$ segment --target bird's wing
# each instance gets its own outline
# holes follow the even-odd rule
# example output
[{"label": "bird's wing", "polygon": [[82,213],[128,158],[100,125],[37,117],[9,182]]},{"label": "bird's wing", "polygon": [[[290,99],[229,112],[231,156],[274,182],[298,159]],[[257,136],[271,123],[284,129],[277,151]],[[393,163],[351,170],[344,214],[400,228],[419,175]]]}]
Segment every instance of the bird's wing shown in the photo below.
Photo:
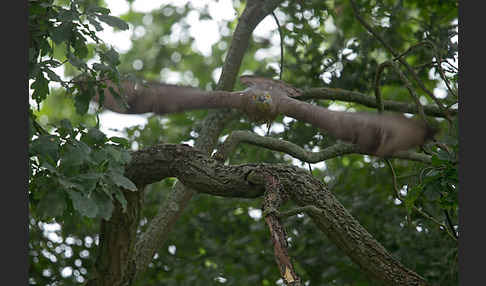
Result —
[{"label": "bird's wing", "polygon": [[357,144],[361,150],[366,153],[381,156],[387,156],[399,151],[405,150],[422,145],[434,135],[435,131],[422,122],[399,115],[393,114],[377,114],[361,112],[350,112],[334,111],[290,98],[286,97],[279,99],[278,107],[279,111],[295,119],[309,123],[327,132],[336,138],[344,141]]},{"label": "bird's wing", "polygon": [[[151,112],[158,114],[177,113],[191,110],[215,108],[239,108],[242,104],[241,102],[242,96],[232,96],[231,92],[219,91],[207,92],[197,88],[182,86],[157,83],[135,83],[131,81],[121,82],[121,90],[117,88],[114,84],[110,83],[108,85],[116,90],[126,102],[126,109],[115,97],[108,88],[104,90],[105,95],[103,104],[105,108],[119,113],[132,114],[141,114]],[[96,102],[99,99],[95,98]]]},{"label": "bird's wing", "polygon": [[[123,108],[114,98],[106,88],[104,106],[119,113],[138,114],[150,112],[159,114],[183,112],[189,110],[215,108],[237,108],[248,114],[251,119],[263,119],[270,120],[280,113],[311,124],[327,132],[338,139],[357,144],[363,152],[380,156],[390,155],[398,151],[405,150],[422,145],[433,136],[434,131],[421,122],[396,115],[333,111],[286,96],[297,90],[286,84],[281,84],[274,80],[250,76],[245,76],[240,79],[251,88],[250,90],[239,92],[214,91],[208,92],[196,88],[156,83],[142,84],[135,84],[131,82],[122,83],[123,89],[121,93],[126,99],[128,109]],[[271,107],[266,111],[262,112],[252,95],[267,91],[272,95]]]}]

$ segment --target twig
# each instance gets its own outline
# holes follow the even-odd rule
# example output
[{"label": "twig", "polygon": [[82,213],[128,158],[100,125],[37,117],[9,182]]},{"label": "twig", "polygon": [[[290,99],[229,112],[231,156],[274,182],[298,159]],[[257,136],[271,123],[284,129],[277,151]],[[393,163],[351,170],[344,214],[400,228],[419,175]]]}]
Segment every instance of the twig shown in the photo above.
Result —
[{"label": "twig", "polygon": [[445,109],[440,101],[435,97],[431,91],[427,89],[416,73],[405,60],[401,57],[399,57],[399,54],[386,42],[384,40],[360,15],[358,9],[354,0],[350,0],[351,5],[355,13],[355,16],[360,23],[362,24],[365,29],[369,32],[389,51],[401,64],[405,66],[408,72],[410,73],[421,89],[427,93],[431,99],[435,101],[437,105],[441,110]]},{"label": "twig", "polygon": [[[330,100],[336,100],[361,104],[368,107],[375,108],[377,107],[376,98],[362,93],[338,88],[326,88],[322,87],[320,88],[312,88],[304,90],[302,94],[298,99],[303,100],[315,99]],[[387,110],[405,113],[418,113],[415,104],[388,100],[383,100],[384,109]],[[448,110],[447,113],[434,106],[424,106],[424,113],[429,116],[446,118],[448,116],[453,116],[457,115],[457,110]]]},{"label": "twig", "polygon": [[36,121],[35,117],[36,117],[33,113],[32,109],[30,109],[29,112],[29,117],[34,127],[37,131],[38,132],[42,135],[50,134]]},{"label": "twig", "polygon": [[322,214],[322,210],[313,205],[309,205],[307,206],[295,208],[291,210],[284,212],[280,212],[279,214],[279,218],[285,218],[289,217],[305,212],[310,212],[318,215],[321,214]]},{"label": "twig", "polygon": [[380,64],[377,69],[376,73],[375,82],[375,89],[376,103],[379,113],[383,113],[384,107],[381,97],[380,88],[380,78],[381,74],[386,67],[392,67],[395,72],[399,75],[405,86],[415,102],[416,107],[417,105],[417,110],[421,119],[427,124],[427,118],[426,120],[424,109],[413,89],[412,85],[408,79],[399,68],[391,61],[387,61]]},{"label": "twig", "polygon": [[424,41],[418,43],[412,46],[405,52],[400,55],[393,60],[397,60],[407,53],[413,49],[422,45],[427,45],[431,47],[437,59],[438,60],[433,63],[435,63],[439,72],[440,76],[445,83],[449,91],[453,96],[457,98],[457,94],[456,93],[451,87],[449,81],[445,75],[442,66],[441,67],[442,62],[446,62],[450,65],[447,61],[443,60],[436,46],[432,41],[428,40],[424,40]]},{"label": "twig", "polygon": [[[417,212],[426,218],[430,220],[439,226],[439,228],[442,227],[451,238],[455,241],[457,241],[457,238],[449,232],[448,228],[442,223],[438,221],[433,217],[417,207],[418,206],[412,205],[412,208]],[[397,184],[396,174],[392,165],[389,159],[385,159],[385,161],[389,167],[392,174],[392,178],[395,195],[396,199],[397,199],[402,203],[403,203],[403,199],[400,194],[399,191]]]},{"label": "twig", "polygon": [[422,120],[427,124],[427,122],[423,106],[422,105],[412,86],[412,85],[408,79],[403,73],[398,66],[397,66],[392,62],[391,61],[390,65],[398,74],[403,82],[404,82],[405,86],[409,92],[409,93],[415,102],[415,104],[417,108],[418,113]]},{"label": "twig", "polygon": [[457,241],[458,237],[455,230],[451,220],[449,214],[447,210],[443,210],[443,211],[445,215],[446,220],[450,229],[451,230],[453,235],[456,239]]},{"label": "twig", "polygon": [[281,28],[281,26],[273,10],[272,13],[271,13],[277,25],[279,33],[280,39],[280,66],[279,79],[282,80],[283,71],[284,65],[284,41],[283,32]]},{"label": "twig", "polygon": [[[233,153],[237,146],[241,143],[246,143],[270,149],[271,150],[283,152],[304,162],[311,163],[316,163],[340,156],[347,154],[366,154],[361,152],[360,152],[356,145],[347,143],[337,143],[326,148],[318,152],[314,152],[308,151],[291,142],[270,137],[260,136],[251,132],[245,131],[233,131],[225,140],[218,150],[213,156],[213,158],[221,162],[225,161],[228,157],[228,155]],[[394,158],[417,161],[425,163],[430,163],[431,158],[430,156],[410,151],[401,151],[396,153],[392,157]]]},{"label": "twig", "polygon": [[421,41],[411,46],[404,52],[397,56],[393,58],[393,61],[395,61],[403,57],[413,50],[414,49],[423,45],[424,45],[428,44],[424,41]]},{"label": "twig", "polygon": [[376,73],[374,86],[376,101],[377,108],[379,113],[382,113],[384,110],[384,106],[380,90],[380,81],[381,75],[383,71],[386,67],[391,65],[391,62],[387,61],[382,63],[377,67],[377,71]]}]

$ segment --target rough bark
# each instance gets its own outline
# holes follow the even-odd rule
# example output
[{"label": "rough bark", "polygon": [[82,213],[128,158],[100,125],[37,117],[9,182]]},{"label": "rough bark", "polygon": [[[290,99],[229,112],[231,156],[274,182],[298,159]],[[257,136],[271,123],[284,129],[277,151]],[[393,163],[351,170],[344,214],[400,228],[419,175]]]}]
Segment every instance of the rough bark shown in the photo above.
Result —
[{"label": "rough bark", "polygon": [[193,148],[185,145],[162,144],[133,154],[133,159],[126,172],[126,176],[139,185],[145,185],[169,177],[176,177],[186,186],[198,192],[219,196],[230,197],[253,198],[263,196],[265,189],[265,175],[261,168],[269,170],[278,177],[280,183],[285,191],[298,206],[312,206],[313,211],[307,212],[316,224],[335,244],[370,276],[388,285],[429,285],[421,276],[404,266],[387,252],[381,244],[374,239],[325,187],[320,181],[313,177],[305,170],[293,166],[262,164],[224,165]]},{"label": "rough bark", "polygon": [[135,264],[133,259],[133,255],[135,247],[137,227],[140,219],[140,215],[142,192],[123,191],[127,202],[127,207],[125,212],[119,203],[115,203],[115,207],[112,213],[112,218],[108,221],[102,219],[100,233],[100,244],[97,249],[97,253],[94,277],[87,282],[86,286],[115,286],[130,285],[133,279],[135,272]]},{"label": "rough bark", "polygon": [[[177,183],[173,191],[161,207],[156,217],[151,221],[147,231],[136,242],[136,235],[143,192],[125,192],[128,202],[127,211],[123,212],[120,206],[116,206],[111,220],[102,222],[95,277],[86,284],[91,286],[108,285],[130,285],[147,266],[156,250],[162,246],[175,223],[194,193],[199,192],[222,196],[254,198],[263,195],[264,188],[263,177],[257,171],[262,167],[272,169],[277,175],[285,189],[296,193],[291,196],[300,205],[308,205],[308,198],[319,198],[320,202],[316,205],[322,213],[313,213],[312,217],[316,223],[336,244],[368,273],[389,284],[398,285],[407,280],[411,286],[417,281],[426,284],[418,275],[402,266],[381,247],[318,181],[308,175],[306,171],[293,167],[277,165],[249,164],[238,166],[225,166],[207,156],[213,149],[224,126],[234,114],[228,110],[210,111],[199,130],[200,135],[195,145],[196,149],[183,145],[160,145],[134,153],[133,160],[126,170],[126,174],[141,190],[148,184],[156,182],[168,177],[177,177],[182,183]],[[235,81],[253,30],[264,17],[273,11],[281,1],[274,0],[268,1],[248,0],[246,9],[241,16],[231,44],[218,86],[218,90],[231,90]],[[349,227],[335,224],[349,223]]]}]

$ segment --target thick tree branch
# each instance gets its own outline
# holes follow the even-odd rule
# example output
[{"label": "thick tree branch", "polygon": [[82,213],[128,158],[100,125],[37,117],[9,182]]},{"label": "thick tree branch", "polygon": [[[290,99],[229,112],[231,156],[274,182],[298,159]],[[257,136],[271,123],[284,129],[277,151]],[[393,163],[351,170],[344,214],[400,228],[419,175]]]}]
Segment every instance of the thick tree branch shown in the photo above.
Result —
[{"label": "thick tree branch", "polygon": [[367,273],[386,284],[395,285],[428,285],[424,279],[414,272],[405,267],[388,253],[350,214],[325,187],[320,181],[310,175],[307,171],[293,166],[268,164],[246,164],[235,166],[226,166],[187,145],[162,144],[143,150],[134,152],[132,162],[127,166],[125,175],[139,186],[143,186],[163,179],[167,177],[176,177],[185,185],[198,192],[219,196],[252,198],[264,195],[266,178],[262,168],[269,170],[277,177],[282,187],[295,203],[300,206],[314,206],[320,211],[308,213],[316,224],[330,239]]},{"label": "thick tree branch", "polygon": [[267,15],[271,14],[276,7],[283,1],[279,0],[259,1],[261,0],[248,0],[245,9],[238,20],[238,24],[233,35],[233,38],[227,55],[227,59],[232,59],[223,65],[221,77],[219,84],[219,89],[224,90],[231,90],[234,85],[245,53],[248,47],[252,33],[256,27]]}]

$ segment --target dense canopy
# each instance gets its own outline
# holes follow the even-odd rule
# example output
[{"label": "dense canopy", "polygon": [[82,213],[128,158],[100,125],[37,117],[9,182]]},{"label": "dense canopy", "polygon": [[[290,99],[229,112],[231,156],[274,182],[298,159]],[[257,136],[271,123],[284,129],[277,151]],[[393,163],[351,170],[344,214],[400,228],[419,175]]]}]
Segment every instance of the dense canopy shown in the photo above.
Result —
[{"label": "dense canopy", "polygon": [[[29,285],[269,285],[458,285],[458,176],[457,1],[379,0],[283,1],[276,0],[162,1],[156,9],[141,12],[138,1],[29,0],[29,192]],[[136,90],[119,90],[116,83],[127,82],[143,85],[145,81],[194,87],[208,92],[245,90],[239,76],[247,74],[283,81],[300,90],[296,101],[344,112],[390,113],[411,118],[438,129],[432,141],[401,153],[383,157],[372,155],[306,122],[280,114],[274,118],[269,133],[264,123],[256,122],[237,109],[204,109],[165,114],[144,113],[145,124],[122,127],[120,115],[117,132],[105,129],[108,111],[102,105],[106,93],[120,99]],[[130,34],[130,48],[112,47],[102,32],[114,29],[116,35]],[[130,7],[120,14],[113,14],[113,5]],[[211,45],[209,50],[200,44],[203,38]]]}]

